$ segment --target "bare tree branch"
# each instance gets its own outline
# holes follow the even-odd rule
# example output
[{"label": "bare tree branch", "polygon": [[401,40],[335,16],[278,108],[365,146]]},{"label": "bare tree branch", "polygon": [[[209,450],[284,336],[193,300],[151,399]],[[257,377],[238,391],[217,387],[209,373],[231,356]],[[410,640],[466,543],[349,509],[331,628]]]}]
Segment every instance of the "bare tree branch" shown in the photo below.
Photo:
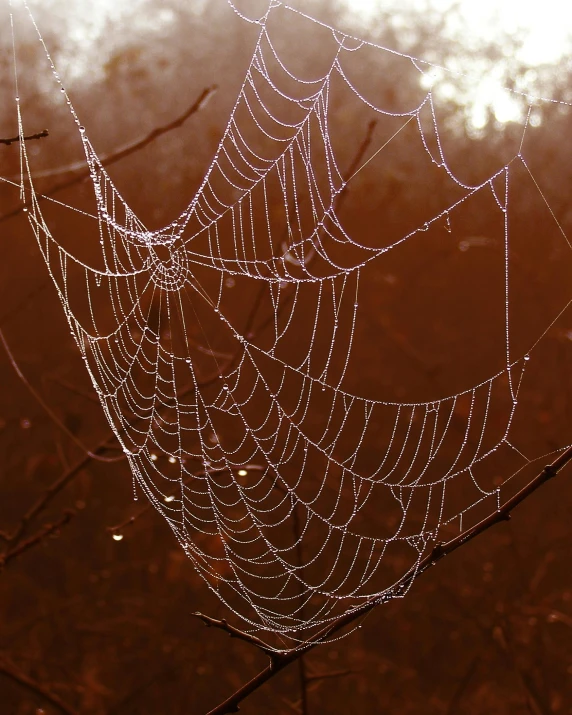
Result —
[{"label": "bare tree branch", "polygon": [[[0,343],[3,347],[10,363],[20,380],[56,426],[74,443],[83,451],[90,454],[89,450],[66,425],[58,416],[46,402],[38,391],[30,382],[24,374],[15,358],[2,330],[0,328]],[[95,454],[91,454],[90,456],[95,459],[99,456]],[[114,460],[124,459],[124,454]]]},{"label": "bare tree branch", "polygon": [[219,620],[205,615],[199,612],[194,612],[193,615],[200,619],[207,627],[214,627],[224,631],[231,637],[244,641],[256,647],[266,654],[270,658],[271,662],[270,667],[276,666],[280,661],[282,656],[281,652],[274,650],[263,641],[254,635],[247,633],[231,625],[224,619]]},{"label": "bare tree branch", "polygon": [[40,139],[49,136],[49,132],[46,128],[40,132],[33,134],[21,137],[19,135],[8,139],[0,138],[0,144],[9,145],[22,141],[26,141]]},{"label": "bare tree branch", "polygon": [[58,711],[64,715],[78,715],[77,712],[68,705],[57,695],[48,688],[35,681],[23,672],[3,655],[0,655],[0,674],[15,682],[39,698],[55,707]]},{"label": "bare tree branch", "polygon": [[103,441],[93,450],[88,454],[86,454],[67,470],[46,489],[21,519],[19,524],[7,540],[10,546],[14,546],[22,537],[26,532],[32,520],[38,516],[47,506],[54,497],[84,468],[92,461],[92,454],[103,453],[113,445],[116,436],[113,434]]},{"label": "bare tree branch", "polygon": [[288,651],[280,651],[280,659],[273,667],[269,666],[260,672],[224,701],[210,711],[207,715],[222,715],[238,712],[240,703],[249,695],[275,676],[277,672],[296,661],[303,655],[326,641],[337,632],[350,625],[379,605],[387,601],[394,595],[405,592],[417,577],[433,566],[440,560],[499,522],[508,520],[513,509],[558,473],[572,458],[572,447],[568,447],[555,461],[548,465],[520,491],[512,497],[500,508],[465,532],[445,543],[436,543],[431,552],[397,582],[390,592],[380,597],[373,598],[354,610],[342,615],[323,629],[310,642]]},{"label": "bare tree branch", "polygon": [[[116,151],[101,158],[101,166],[109,166],[142,149],[164,134],[180,127],[184,122],[203,108],[216,91],[218,86],[214,85],[204,89],[189,108],[180,116],[168,124],[155,128],[144,137],[123,147]],[[90,176],[90,169],[83,169],[71,178],[55,185],[45,193],[37,195],[37,199],[43,199],[49,197],[55,193],[81,182]],[[0,216],[0,222],[19,214],[24,210],[32,206],[32,201],[28,201],[17,208]]]},{"label": "bare tree branch", "polygon": [[354,674],[357,672],[351,669],[340,669],[338,670],[334,670],[321,673],[311,673],[307,675],[307,680],[310,682],[320,682],[327,679],[343,677]]},{"label": "bare tree branch", "polygon": [[72,519],[76,512],[72,510],[66,510],[61,518],[57,521],[51,524],[47,524],[35,534],[25,541],[21,541],[18,545],[11,549],[7,550],[4,554],[0,554],[0,570],[4,568],[10,561],[39,544],[50,537],[57,535],[61,528],[67,524]]},{"label": "bare tree branch", "polygon": [[515,651],[505,628],[498,624],[493,630],[493,639],[507,657],[512,668],[517,674],[522,686],[531,715],[548,715],[549,709],[541,700],[540,696],[537,692],[530,674],[523,670],[518,663]]},{"label": "bare tree branch", "polygon": [[477,655],[471,662],[465,673],[455,689],[447,710],[447,715],[454,715],[458,708],[459,703],[460,703],[464,693],[473,677],[478,665],[480,661],[480,655]]},{"label": "bare tree branch", "polygon": [[309,686],[310,681],[308,676],[306,664],[306,659],[302,655],[298,660],[298,671],[300,683],[300,696],[299,707],[301,715],[309,715],[309,706],[308,702]]}]

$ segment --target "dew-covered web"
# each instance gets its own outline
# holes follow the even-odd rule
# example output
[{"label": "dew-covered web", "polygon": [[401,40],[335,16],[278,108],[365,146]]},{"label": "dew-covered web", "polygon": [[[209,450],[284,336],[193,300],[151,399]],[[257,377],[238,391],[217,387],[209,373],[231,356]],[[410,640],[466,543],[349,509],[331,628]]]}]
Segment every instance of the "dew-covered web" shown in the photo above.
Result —
[{"label": "dew-covered web", "polygon": [[[31,203],[27,214],[100,402],[130,465],[136,493],[143,492],[168,523],[184,551],[209,588],[252,630],[279,636],[279,642],[304,641],[329,621],[375,597],[384,600],[405,594],[397,585],[440,540],[467,529],[483,516],[499,508],[510,492],[510,482],[530,461],[511,441],[511,429],[529,356],[511,351],[508,204],[511,172],[526,161],[520,152],[475,186],[458,179],[446,161],[431,88],[409,109],[398,112],[377,104],[352,81],[352,69],[360,52],[376,53],[422,78],[434,67],[428,63],[344,34],[275,1],[261,20],[252,59],[218,149],[198,191],[181,214],[161,230],[148,230],[122,197],[103,166],[52,65],[80,133],[93,187],[99,244],[73,252],[59,243],[35,191],[26,142],[21,141],[22,197]],[[429,402],[397,402],[371,398],[352,389],[361,366],[352,353],[360,310],[369,297],[359,289],[365,272],[407,242],[424,241],[435,227],[451,232],[458,213],[476,197],[485,195],[504,244],[504,285],[498,300],[504,323],[498,371],[470,388]],[[349,174],[338,162],[329,127],[335,95],[342,94],[345,103],[364,103],[380,124],[386,122],[389,145],[405,130],[433,169],[451,185],[455,199],[400,235],[381,229],[356,237],[346,230],[337,210],[347,187],[366,159]],[[301,78],[283,59],[273,36],[273,19],[285,23],[293,16],[327,35],[332,48],[326,68]],[[501,451],[508,465],[501,483],[491,481],[489,466]]]}]

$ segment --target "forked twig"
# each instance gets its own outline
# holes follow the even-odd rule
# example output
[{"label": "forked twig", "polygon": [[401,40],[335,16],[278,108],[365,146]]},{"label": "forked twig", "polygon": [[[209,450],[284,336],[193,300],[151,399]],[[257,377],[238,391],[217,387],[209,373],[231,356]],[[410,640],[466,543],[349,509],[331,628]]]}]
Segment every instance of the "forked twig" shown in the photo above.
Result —
[{"label": "forked twig", "polygon": [[339,617],[320,631],[311,641],[289,651],[280,651],[280,658],[277,663],[269,665],[217,706],[209,711],[207,715],[222,715],[238,712],[240,703],[249,695],[258,689],[285,667],[296,661],[303,655],[326,641],[337,632],[350,625],[395,594],[405,592],[417,577],[433,566],[440,560],[499,522],[508,520],[513,509],[544,484],[555,476],[572,458],[572,447],[568,447],[555,461],[548,465],[530,482],[499,509],[478,523],[466,532],[445,543],[437,543],[428,555],[413,569],[407,572],[392,588],[391,592],[382,597],[375,597],[366,602],[362,606]]}]

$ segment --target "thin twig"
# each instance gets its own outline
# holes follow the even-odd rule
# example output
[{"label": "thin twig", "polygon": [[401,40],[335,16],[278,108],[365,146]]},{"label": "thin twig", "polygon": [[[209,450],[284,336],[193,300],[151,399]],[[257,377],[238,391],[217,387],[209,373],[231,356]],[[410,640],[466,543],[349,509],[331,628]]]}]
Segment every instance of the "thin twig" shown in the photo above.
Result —
[{"label": "thin twig", "polygon": [[221,620],[210,617],[199,612],[195,612],[191,614],[198,618],[208,627],[214,627],[224,631],[231,637],[244,641],[256,647],[266,654],[270,658],[271,662],[270,667],[277,665],[280,661],[281,657],[281,652],[274,650],[263,641],[254,635],[247,633],[231,625],[224,619]]},{"label": "thin twig", "polygon": [[10,546],[14,546],[23,536],[32,520],[38,516],[47,506],[52,499],[83,469],[93,460],[91,455],[105,452],[112,445],[115,438],[114,433],[103,441],[93,450],[90,453],[86,454],[67,470],[44,491],[37,500],[24,515],[21,519],[19,524],[10,536],[8,540]]},{"label": "thin twig", "polygon": [[94,390],[90,390],[84,389],[73,384],[56,375],[44,374],[41,379],[43,384],[51,382],[65,388],[69,391],[82,397],[87,400],[100,406],[101,402]]},{"label": "thin twig", "polygon": [[453,694],[453,696],[449,704],[447,711],[447,715],[454,715],[458,708],[459,703],[460,703],[464,693],[473,677],[478,665],[480,661],[480,655],[477,655],[471,662],[466,672],[458,684]]},{"label": "thin twig", "polygon": [[[338,196],[338,201],[347,189],[348,184],[361,169],[364,165],[361,164],[366,152],[370,145],[373,137],[373,133],[377,124],[377,119],[372,119],[369,123],[363,140],[345,174],[348,178],[345,180],[346,184]],[[386,143],[381,148],[376,151],[376,155],[388,144]],[[336,208],[339,208],[339,204]]]},{"label": "thin twig", "polygon": [[[172,122],[154,129],[141,139],[129,144],[110,154],[103,156],[100,161],[102,166],[106,167],[142,149],[166,133],[178,128],[189,118],[201,110],[216,91],[218,86],[214,85],[204,89],[187,110]],[[57,184],[44,193],[36,195],[37,199],[47,198],[55,193],[81,182],[90,176],[90,168],[82,170],[69,179]],[[24,210],[32,206],[34,200],[30,200],[13,210],[0,216],[0,222],[19,214]]]},{"label": "thin twig", "polygon": [[301,656],[298,661],[298,670],[300,685],[300,711],[301,715],[309,715],[308,705],[309,686],[309,679],[307,671],[305,656]]},{"label": "thin twig", "polygon": [[55,535],[72,519],[76,512],[72,510],[66,510],[61,518],[57,521],[51,524],[47,524],[35,534],[26,540],[20,542],[18,545],[2,554],[0,554],[0,569],[2,569],[11,561],[22,554],[41,543],[50,537]]},{"label": "thin twig", "polygon": [[569,447],[553,462],[545,467],[530,483],[508,500],[502,508],[496,511],[459,536],[444,543],[437,543],[429,554],[395,584],[390,593],[370,599],[361,606],[339,617],[319,632],[311,641],[289,651],[280,651],[280,660],[272,667],[268,666],[207,714],[209,715],[222,715],[238,712],[240,703],[284,668],[297,660],[303,655],[326,641],[337,632],[350,625],[379,605],[387,601],[393,595],[404,593],[418,576],[425,572],[443,558],[499,522],[508,520],[513,509],[544,484],[555,476],[572,458],[572,447]]},{"label": "thin twig", "polygon": [[[4,349],[10,363],[20,380],[56,426],[74,443],[83,451],[94,459],[99,457],[95,454],[90,454],[89,450],[76,436],[58,416],[46,402],[38,391],[29,381],[22,371],[6,339],[2,330],[0,328],[0,343]],[[117,458],[110,459],[104,461],[117,461],[125,459],[124,454]]]},{"label": "thin twig", "polygon": [[[349,181],[355,176],[370,145],[373,137],[373,133],[377,124],[377,120],[371,120],[368,124],[365,135],[354,156],[346,172],[349,178],[344,186],[334,199],[333,208],[334,212],[339,212],[347,194]],[[309,685],[313,677],[309,676],[303,653],[298,660],[298,671],[300,686],[300,702],[299,711],[301,715],[309,715],[309,704],[308,699]],[[262,303],[265,289],[263,285],[257,295],[249,313],[243,332],[248,339],[252,339],[256,334],[261,332],[274,318],[274,314],[262,322],[254,332],[252,329],[256,315]],[[297,563],[300,568],[303,563],[303,554],[302,550],[300,517],[297,504],[293,511],[293,526],[296,543],[295,550]],[[291,290],[281,301],[276,312],[278,317],[292,299],[294,294]],[[241,347],[225,366],[225,370],[230,367],[240,354]],[[300,597],[302,601],[301,611],[303,615],[303,594],[301,590]],[[275,484],[276,488],[283,492],[281,485]],[[302,569],[300,576],[304,573]]]},{"label": "thin twig", "polygon": [[549,709],[541,700],[537,692],[531,677],[526,671],[522,670],[518,663],[514,649],[505,629],[501,625],[497,625],[493,630],[493,639],[507,657],[511,666],[516,672],[518,676],[530,710],[533,715],[548,715]]},{"label": "thin twig", "polygon": [[[331,209],[332,214],[337,214],[341,209],[347,195],[349,182],[355,176],[356,172],[371,143],[373,137],[373,133],[377,124],[377,120],[373,119],[368,124],[364,138],[358,148],[345,174],[348,178],[345,180],[345,184],[339,193],[335,196]],[[290,290],[284,297],[278,307],[276,316],[280,316],[281,312],[293,298],[295,291]],[[261,332],[267,325],[275,319],[274,313],[257,327],[257,333]],[[255,310],[257,309],[265,289],[263,285],[260,290],[260,294],[255,305]],[[319,243],[325,229],[322,228],[317,235],[316,241]]]},{"label": "thin twig", "polygon": [[57,695],[48,688],[35,681],[23,672],[4,656],[0,654],[0,674],[19,684],[27,690],[53,706],[64,715],[76,715],[76,711],[68,705]]},{"label": "thin twig", "polygon": [[350,669],[340,669],[319,673],[312,673],[307,675],[307,680],[310,682],[319,682],[327,679],[344,677],[350,675],[355,674],[357,671]]},{"label": "thin twig", "polygon": [[22,137],[18,135],[12,138],[6,139],[0,138],[0,144],[9,145],[22,141],[37,140],[49,136],[49,132],[46,128],[40,132]]}]

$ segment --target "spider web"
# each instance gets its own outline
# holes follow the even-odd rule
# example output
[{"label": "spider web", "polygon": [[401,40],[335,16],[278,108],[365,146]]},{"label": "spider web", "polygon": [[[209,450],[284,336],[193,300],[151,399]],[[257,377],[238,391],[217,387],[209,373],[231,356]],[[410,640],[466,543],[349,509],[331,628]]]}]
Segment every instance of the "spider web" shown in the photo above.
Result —
[{"label": "spider web", "polygon": [[[196,570],[222,602],[253,630],[302,643],[326,623],[376,597],[381,601],[404,594],[401,581],[444,536],[468,528],[479,516],[501,508],[506,485],[531,462],[509,439],[529,355],[512,355],[509,304],[509,182],[515,167],[527,166],[520,152],[476,185],[464,182],[449,167],[442,148],[432,89],[412,108],[396,112],[373,101],[352,81],[352,66],[361,51],[374,52],[423,79],[433,65],[348,35],[273,1],[258,21],[259,33],[246,75],[217,151],[198,191],[178,218],[160,230],[149,230],[128,206],[105,169],[51,64],[80,132],[96,204],[96,239],[68,249],[53,235],[35,190],[25,141],[21,141],[22,197],[31,201],[28,217],[100,402],[131,467],[136,492],[141,490],[165,519]],[[370,264],[382,262],[401,245],[430,238],[434,229],[451,232],[457,215],[476,198],[484,196],[504,242],[503,288],[498,302],[503,324],[499,371],[472,387],[428,402],[389,402],[357,393],[352,375],[361,368],[352,358],[361,302],[369,300],[360,288]],[[414,137],[434,176],[445,177],[455,198],[403,233],[381,230],[357,238],[346,231],[338,210],[351,180],[364,164],[351,174],[339,163],[329,130],[339,93],[346,102],[360,103],[388,128],[388,145],[402,132]],[[273,38],[272,20],[288,22],[291,15],[327,34],[332,49],[325,70],[303,78],[286,64]],[[490,480],[500,455],[506,464],[502,485]],[[20,136],[25,132],[18,104]],[[257,321],[264,305],[268,318]],[[505,419],[489,419],[493,411]]]}]

